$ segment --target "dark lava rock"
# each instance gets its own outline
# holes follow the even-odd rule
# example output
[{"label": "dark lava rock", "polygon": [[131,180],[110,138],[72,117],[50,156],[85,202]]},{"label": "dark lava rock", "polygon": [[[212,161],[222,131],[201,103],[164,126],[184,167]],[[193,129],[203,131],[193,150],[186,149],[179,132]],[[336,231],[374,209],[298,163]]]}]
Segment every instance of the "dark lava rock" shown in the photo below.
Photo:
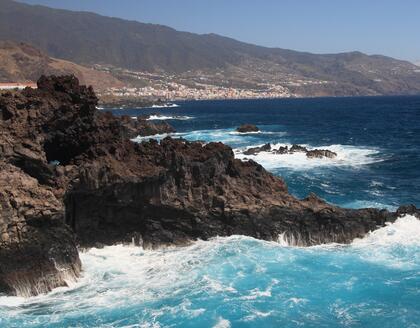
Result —
[{"label": "dark lava rock", "polygon": [[305,147],[299,145],[293,144],[295,145],[292,145],[289,151],[289,153],[299,152],[303,152],[307,153],[308,151],[309,150]]},{"label": "dark lava rock", "polygon": [[236,129],[237,132],[242,133],[256,132],[260,131],[258,127],[254,125],[250,124],[244,124],[242,125]]},{"label": "dark lava rock", "polygon": [[273,151],[273,153],[278,154],[288,154],[289,152],[288,146],[280,146],[279,149]]},{"label": "dark lava rock", "polygon": [[260,152],[266,152],[271,150],[271,145],[272,144],[268,143],[264,145],[259,147],[255,147],[249,148],[246,150],[245,150],[243,154],[246,155],[255,155]]},{"label": "dark lava rock", "polygon": [[337,157],[337,153],[333,152],[329,150],[317,149],[313,150],[310,150],[306,152],[306,156],[309,158],[333,158]]},{"label": "dark lava rock", "polygon": [[403,208],[396,213],[375,209],[343,209],[324,202],[315,195],[300,200],[289,194],[283,179],[274,176],[252,160],[245,162],[235,159],[231,148],[221,143],[200,143],[166,138],[160,142],[153,140],[138,144],[129,140],[142,128],[143,122],[137,123],[96,110],[97,99],[92,89],[81,86],[73,76],[40,78],[39,89],[7,92],[0,96],[0,292],[12,295],[34,295],[65,284],[65,279],[76,279],[81,269],[75,241],[82,247],[134,242],[145,247],[157,247],[163,245],[182,245],[194,240],[236,234],[246,235],[265,240],[278,240],[280,234],[292,244],[304,246],[333,242],[346,243],[394,220],[405,211],[418,214],[418,210],[413,207]]},{"label": "dark lava rock", "polygon": [[161,134],[167,134],[177,132],[171,125],[166,122],[151,122],[147,120],[147,118],[140,116],[134,119],[128,116],[122,116],[121,120],[126,128],[129,136],[133,138],[137,136],[151,136]]}]

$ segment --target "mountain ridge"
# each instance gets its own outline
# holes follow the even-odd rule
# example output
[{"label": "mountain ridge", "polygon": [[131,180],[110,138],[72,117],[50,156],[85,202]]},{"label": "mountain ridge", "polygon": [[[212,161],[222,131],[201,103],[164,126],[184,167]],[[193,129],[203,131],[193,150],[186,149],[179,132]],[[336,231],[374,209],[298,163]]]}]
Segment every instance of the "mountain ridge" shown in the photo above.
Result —
[{"label": "mountain ridge", "polygon": [[[415,64],[381,55],[367,55],[357,51],[335,54],[315,54],[279,48],[271,48],[254,45],[212,33],[200,34],[179,31],[163,25],[149,24],[112,17],[108,17],[88,12],[78,12],[24,4],[9,0],[0,0],[0,38],[29,43],[53,57],[71,61],[82,65],[91,66],[97,64],[137,71],[162,72],[179,76],[188,74],[197,76],[201,74],[208,75],[212,83],[219,85],[227,81],[226,86],[240,88],[244,86],[257,89],[260,84],[279,85],[288,89],[292,95],[304,96],[388,95],[397,94],[420,94],[420,75]],[[19,29],[15,29],[15,21],[20,23]]]}]

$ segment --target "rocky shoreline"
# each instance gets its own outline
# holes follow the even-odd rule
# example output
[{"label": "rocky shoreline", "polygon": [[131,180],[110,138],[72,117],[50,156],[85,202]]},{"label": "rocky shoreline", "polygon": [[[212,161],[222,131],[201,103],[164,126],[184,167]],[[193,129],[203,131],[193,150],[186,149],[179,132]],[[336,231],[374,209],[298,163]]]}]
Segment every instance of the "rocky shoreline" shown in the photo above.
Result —
[{"label": "rocky shoreline", "polygon": [[159,143],[155,140],[139,143],[130,141],[134,136],[152,134],[153,129],[145,119],[134,120],[128,117],[115,117],[111,114],[96,110],[98,100],[92,88],[80,86],[78,80],[71,76],[58,77],[42,77],[38,82],[38,89],[4,93],[0,98],[0,294],[28,296],[46,292],[77,278],[82,270],[77,248],[135,242],[144,247],[158,247],[164,245],[182,245],[198,239],[239,234],[266,240],[278,240],[280,236],[293,245],[306,246],[332,242],[349,243],[405,213],[420,213],[414,206],[402,207],[395,213],[377,209],[349,210],[328,204],[313,194],[302,200],[297,199],[288,193],[286,185],[282,179],[274,176],[252,160],[244,162],[235,158],[231,148],[221,143],[203,143],[166,138]]}]

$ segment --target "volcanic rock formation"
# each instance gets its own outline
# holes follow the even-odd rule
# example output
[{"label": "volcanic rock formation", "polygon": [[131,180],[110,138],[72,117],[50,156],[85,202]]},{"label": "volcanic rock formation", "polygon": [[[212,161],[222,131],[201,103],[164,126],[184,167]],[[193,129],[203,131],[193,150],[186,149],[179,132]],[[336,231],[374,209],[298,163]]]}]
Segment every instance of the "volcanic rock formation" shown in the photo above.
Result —
[{"label": "volcanic rock formation", "polygon": [[402,213],[418,211],[413,207],[406,207],[395,213],[374,209],[350,210],[330,205],[313,195],[300,201],[288,193],[284,181],[265,171],[263,167],[252,161],[243,162],[235,158],[231,148],[221,143],[202,143],[166,138],[159,143],[153,140],[136,144],[129,139],[141,133],[142,125],[131,119],[114,117],[112,114],[96,110],[97,99],[92,89],[80,86],[77,79],[71,76],[60,77],[42,77],[38,82],[38,88],[6,93],[0,97],[0,293],[23,295],[35,295],[66,284],[69,280],[77,278],[82,268],[75,243],[82,247],[109,245],[119,242],[135,243],[147,247],[184,244],[196,239],[241,234],[267,240],[278,240],[279,236],[292,244],[305,246],[331,242],[347,243],[393,220]]}]

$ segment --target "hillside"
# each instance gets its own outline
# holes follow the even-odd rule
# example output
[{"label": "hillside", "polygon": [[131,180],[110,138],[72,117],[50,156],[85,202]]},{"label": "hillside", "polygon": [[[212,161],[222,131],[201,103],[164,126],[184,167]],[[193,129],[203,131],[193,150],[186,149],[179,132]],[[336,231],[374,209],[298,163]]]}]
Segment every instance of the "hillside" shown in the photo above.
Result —
[{"label": "hillside", "polygon": [[[29,43],[44,51],[50,56],[89,66],[97,64],[137,71],[144,71],[175,74],[177,78],[184,78],[190,81],[199,76],[204,76],[209,83],[240,88],[257,88],[263,84],[276,85],[287,88],[291,94],[303,96],[405,94],[420,94],[420,76],[417,66],[411,63],[377,55],[371,56],[358,52],[321,55],[252,45],[214,34],[199,35],[194,33],[180,32],[165,26],[149,24],[101,16],[96,14],[53,9],[41,6],[33,6],[8,0],[0,0],[0,38]],[[18,21],[20,28],[15,28]]]},{"label": "hillside", "polygon": [[37,81],[41,75],[57,75],[74,74],[81,80],[83,84],[92,85],[95,89],[102,90],[111,87],[119,87],[123,85],[121,81],[118,80],[109,74],[91,69],[68,61],[52,58],[35,48],[27,44],[7,41],[0,41],[0,82],[8,82],[13,81],[18,82],[33,81]]}]

